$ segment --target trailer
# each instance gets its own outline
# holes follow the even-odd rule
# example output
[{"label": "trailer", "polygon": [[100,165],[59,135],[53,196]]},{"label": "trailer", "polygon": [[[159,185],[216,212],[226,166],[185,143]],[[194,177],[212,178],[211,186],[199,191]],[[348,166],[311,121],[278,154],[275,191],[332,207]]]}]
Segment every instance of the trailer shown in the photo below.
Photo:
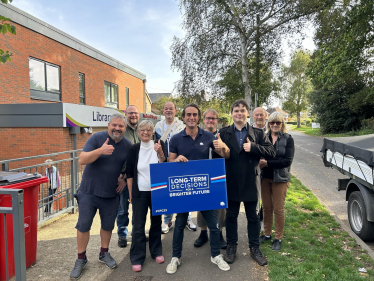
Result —
[{"label": "trailer", "polygon": [[321,150],[323,154],[322,158],[326,167],[330,167],[336,169],[350,178],[338,179],[338,191],[345,190],[346,194],[345,198],[348,202],[347,209],[349,222],[352,230],[364,241],[370,241],[374,240],[374,187],[373,183],[374,173],[374,134],[362,136],[331,138],[324,138],[323,146]]}]

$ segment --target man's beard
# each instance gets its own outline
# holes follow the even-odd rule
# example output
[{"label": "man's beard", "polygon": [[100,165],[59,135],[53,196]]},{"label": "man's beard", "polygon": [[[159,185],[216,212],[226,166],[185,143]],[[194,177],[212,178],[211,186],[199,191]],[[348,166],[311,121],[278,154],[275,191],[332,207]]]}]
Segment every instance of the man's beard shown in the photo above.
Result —
[{"label": "man's beard", "polygon": [[[122,138],[122,131],[117,130],[113,130],[111,136],[113,139],[117,140]],[[118,135],[114,135],[114,132],[118,132],[120,134]]]},{"label": "man's beard", "polygon": [[135,121],[134,121],[130,119],[129,122],[130,125],[134,127],[138,124],[138,119]]}]

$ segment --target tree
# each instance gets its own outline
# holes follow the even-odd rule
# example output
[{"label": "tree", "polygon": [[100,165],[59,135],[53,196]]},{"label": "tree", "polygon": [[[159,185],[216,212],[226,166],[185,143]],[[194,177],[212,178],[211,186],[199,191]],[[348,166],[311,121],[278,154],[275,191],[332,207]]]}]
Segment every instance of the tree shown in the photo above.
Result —
[{"label": "tree", "polygon": [[309,77],[305,73],[310,62],[311,61],[309,53],[302,50],[298,50],[293,54],[291,62],[289,67],[283,65],[283,74],[281,78],[283,83],[284,88],[286,92],[286,99],[283,105],[283,109],[289,111],[291,115],[296,113],[297,121],[297,127],[300,128],[300,112],[301,112],[307,109],[307,97],[312,89],[312,85]]},{"label": "tree", "polygon": [[[248,61],[249,69],[248,78],[249,76],[250,86],[254,93],[258,93],[258,106],[265,104],[270,101],[271,97],[278,96],[279,86],[278,80],[274,79],[273,74],[271,68],[268,64],[262,63],[257,64],[256,60],[253,58]],[[222,90],[222,96],[228,103],[232,103],[238,99],[243,98],[244,88],[241,78],[241,70],[242,66],[239,62],[224,73],[222,79],[218,80],[217,84]],[[252,104],[254,104],[254,97],[252,94]]]},{"label": "tree", "polygon": [[[16,35],[16,27],[12,24],[10,19],[0,15],[0,31],[4,36],[7,32],[11,32],[9,33]],[[4,63],[9,60],[10,62],[11,60],[12,52],[7,50],[5,52],[4,50],[0,48],[0,63]],[[14,0],[1,0],[2,3],[5,4],[11,3]]]},{"label": "tree", "polygon": [[318,48],[312,56],[313,60],[308,71],[309,75],[312,79],[314,90],[310,96],[313,111],[317,116],[322,132],[345,132],[360,129],[362,122],[374,116],[374,101],[373,68],[374,26],[374,1],[346,1],[344,5],[336,6],[333,10],[319,14],[319,26],[316,36]]},{"label": "tree", "polygon": [[315,13],[330,6],[336,1],[332,0],[267,0],[261,1],[229,0],[180,0],[180,7],[183,12],[183,27],[186,33],[183,39],[175,38],[171,47],[172,53],[172,68],[181,72],[181,78],[176,87],[179,93],[186,96],[203,90],[214,91],[215,87],[214,82],[236,64],[241,66],[241,79],[244,89],[242,95],[253,109],[251,87],[248,75],[249,71],[248,58],[253,57],[260,47],[265,58],[270,61],[275,61],[279,53],[282,36],[293,32],[300,32],[305,22]]}]

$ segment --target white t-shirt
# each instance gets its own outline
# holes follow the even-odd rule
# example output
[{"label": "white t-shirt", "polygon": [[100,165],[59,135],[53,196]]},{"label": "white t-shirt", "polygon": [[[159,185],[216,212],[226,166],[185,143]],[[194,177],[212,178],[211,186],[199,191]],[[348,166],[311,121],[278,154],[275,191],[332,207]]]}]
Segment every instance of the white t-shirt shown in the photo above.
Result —
[{"label": "white t-shirt", "polygon": [[138,185],[139,191],[151,191],[150,175],[150,171],[149,164],[158,163],[158,160],[157,153],[154,149],[154,144],[153,140],[151,140],[147,143],[141,142],[140,145],[139,158],[137,166],[138,172]]}]

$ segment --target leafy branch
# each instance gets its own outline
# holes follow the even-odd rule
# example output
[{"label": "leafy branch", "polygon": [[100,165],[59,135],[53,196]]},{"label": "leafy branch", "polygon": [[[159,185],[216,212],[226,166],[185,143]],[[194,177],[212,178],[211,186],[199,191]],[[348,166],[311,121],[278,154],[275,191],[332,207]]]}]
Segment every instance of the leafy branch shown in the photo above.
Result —
[{"label": "leafy branch", "polygon": [[[0,34],[1,32],[4,36],[7,32],[11,32],[9,33],[16,35],[16,27],[11,23],[11,19],[5,17],[0,15]],[[5,52],[4,50],[0,48],[0,63],[4,63],[9,60],[10,62],[11,60],[12,52],[7,50]],[[14,0],[1,0],[2,3],[5,4],[11,3]]]}]

